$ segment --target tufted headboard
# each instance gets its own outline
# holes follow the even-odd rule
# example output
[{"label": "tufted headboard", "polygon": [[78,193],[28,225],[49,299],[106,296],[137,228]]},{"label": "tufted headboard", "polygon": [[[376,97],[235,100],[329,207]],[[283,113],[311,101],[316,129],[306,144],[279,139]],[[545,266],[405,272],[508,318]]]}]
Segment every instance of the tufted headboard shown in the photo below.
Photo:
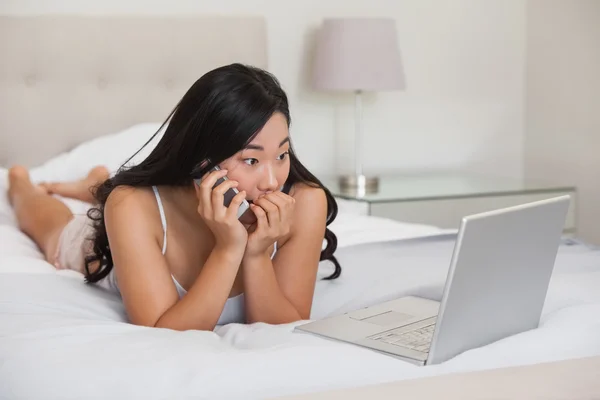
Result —
[{"label": "tufted headboard", "polygon": [[204,73],[218,66],[238,62],[267,68],[266,24],[263,18],[226,16],[156,17],[105,16],[99,17],[75,16],[2,16],[0,20],[0,166],[5,167],[17,163],[32,167],[91,138],[114,132],[140,122],[162,122],[187,89]]}]

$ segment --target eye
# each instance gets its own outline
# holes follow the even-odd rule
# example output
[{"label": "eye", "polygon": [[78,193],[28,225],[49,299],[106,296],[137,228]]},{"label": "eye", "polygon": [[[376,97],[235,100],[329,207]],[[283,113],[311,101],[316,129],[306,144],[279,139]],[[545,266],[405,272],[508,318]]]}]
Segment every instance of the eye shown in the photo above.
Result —
[{"label": "eye", "polygon": [[289,154],[289,152],[287,151],[283,153],[276,159],[279,160],[284,160]]},{"label": "eye", "polygon": [[257,164],[258,162],[258,160],[254,158],[247,158],[249,159],[245,159],[244,161],[246,164],[251,166]]}]

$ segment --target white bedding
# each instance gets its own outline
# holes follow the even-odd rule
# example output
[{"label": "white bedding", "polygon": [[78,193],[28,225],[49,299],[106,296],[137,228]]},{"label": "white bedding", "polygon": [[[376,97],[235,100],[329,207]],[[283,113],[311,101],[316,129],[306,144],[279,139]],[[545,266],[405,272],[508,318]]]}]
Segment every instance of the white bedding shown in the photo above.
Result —
[{"label": "white bedding", "polygon": [[[11,396],[21,399],[50,398],[84,398],[93,395],[103,398],[259,398],[326,389],[354,386],[458,371],[482,369],[580,357],[600,354],[600,272],[598,251],[576,245],[562,247],[540,328],[464,353],[441,365],[426,367],[418,367],[369,350],[291,331],[296,324],[276,326],[261,324],[246,325],[234,324],[217,328],[214,332],[180,332],[134,326],[126,323],[122,306],[118,298],[99,289],[85,285],[76,273],[57,273],[43,261],[17,256],[0,258],[3,270],[20,268],[34,273],[0,273],[0,384],[0,398]],[[437,298],[441,292],[453,240],[438,237],[404,242],[390,242],[370,252],[391,256],[393,263],[380,262],[367,264],[354,254],[340,252],[340,259],[345,268],[343,277],[337,282],[318,282],[312,318],[334,314],[404,294],[417,294]]]},{"label": "white bedding", "polygon": [[[213,332],[182,332],[133,326],[127,323],[119,298],[83,283],[81,275],[71,271],[57,271],[44,261],[32,242],[16,229],[12,213],[4,197],[0,197],[0,398],[189,398],[262,398],[302,392],[353,386],[452,372],[580,357],[600,354],[600,251],[580,244],[566,243],[561,246],[540,327],[460,355],[439,366],[418,367],[369,350],[291,331],[297,323],[279,326],[234,324],[218,328]],[[339,259],[344,269],[342,277],[334,282],[319,281],[316,290],[312,319],[343,312],[398,296],[412,294],[440,298],[453,246],[453,237],[434,227],[398,223],[371,217],[360,217],[342,213],[333,228],[340,241]],[[34,179],[75,178],[97,163],[106,163],[106,153],[94,160],[79,148],[35,170]],[[5,190],[5,171],[0,171],[0,190]],[[88,154],[96,153],[102,143],[87,148]],[[329,273],[329,265],[323,264],[319,275]],[[120,162],[115,155],[113,167]],[[362,242],[370,243],[362,246],[352,246]],[[74,209],[83,205],[72,203]]]}]

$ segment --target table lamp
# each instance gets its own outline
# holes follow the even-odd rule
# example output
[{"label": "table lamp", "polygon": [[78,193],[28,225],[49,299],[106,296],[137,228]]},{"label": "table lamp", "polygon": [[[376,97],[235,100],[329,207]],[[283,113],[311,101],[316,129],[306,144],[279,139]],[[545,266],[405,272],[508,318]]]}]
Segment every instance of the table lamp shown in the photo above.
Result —
[{"label": "table lamp", "polygon": [[313,68],[312,81],[314,88],[325,91],[346,91],[355,93],[355,128],[354,157],[355,171],[354,175],[341,176],[339,183],[342,191],[377,192],[379,180],[377,176],[365,176],[363,172],[362,101],[361,96],[364,91],[376,91],[401,90],[405,88],[405,77],[397,39],[397,33],[394,20],[389,18],[332,18],[325,19],[317,37],[317,45]]}]

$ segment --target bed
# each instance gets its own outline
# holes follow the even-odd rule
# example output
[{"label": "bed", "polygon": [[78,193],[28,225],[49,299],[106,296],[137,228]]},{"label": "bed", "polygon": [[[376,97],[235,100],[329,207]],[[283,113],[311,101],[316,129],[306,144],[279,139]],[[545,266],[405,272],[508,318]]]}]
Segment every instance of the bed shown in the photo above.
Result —
[{"label": "bed", "polygon": [[[563,383],[558,379],[547,382],[548,392],[578,383],[570,398],[590,398],[600,393],[596,377],[600,351],[600,249],[571,237],[562,241],[539,328],[464,353],[438,366],[418,367],[366,349],[293,332],[297,323],[275,326],[264,324],[218,326],[214,332],[180,332],[129,325],[118,297],[84,283],[81,275],[72,271],[56,271],[43,257],[32,241],[17,229],[13,212],[5,197],[0,195],[0,398],[34,399],[39,398],[274,398],[288,395],[334,397],[322,392],[337,389],[385,390],[396,398],[409,393],[408,386],[388,386],[422,382],[460,382],[488,371],[506,371],[526,366],[539,373],[551,363],[582,378]],[[0,191],[6,192],[6,167],[17,162],[31,166],[34,181],[79,178],[93,165],[106,164],[113,171],[149,137],[189,85],[205,71],[233,60],[268,68],[265,20],[259,17],[85,17],[0,17],[0,132]],[[345,204],[340,200],[340,216],[331,227],[339,237],[338,257],[345,271],[338,281],[318,281],[311,319],[338,314],[404,295],[418,295],[440,300],[456,232],[345,212]],[[488,381],[514,383],[527,375],[509,374],[513,380],[486,375]],[[481,387],[470,389],[474,399],[494,395]],[[74,212],[85,212],[85,204],[65,199]],[[331,266],[324,262],[319,269],[319,278],[331,272]]]}]

